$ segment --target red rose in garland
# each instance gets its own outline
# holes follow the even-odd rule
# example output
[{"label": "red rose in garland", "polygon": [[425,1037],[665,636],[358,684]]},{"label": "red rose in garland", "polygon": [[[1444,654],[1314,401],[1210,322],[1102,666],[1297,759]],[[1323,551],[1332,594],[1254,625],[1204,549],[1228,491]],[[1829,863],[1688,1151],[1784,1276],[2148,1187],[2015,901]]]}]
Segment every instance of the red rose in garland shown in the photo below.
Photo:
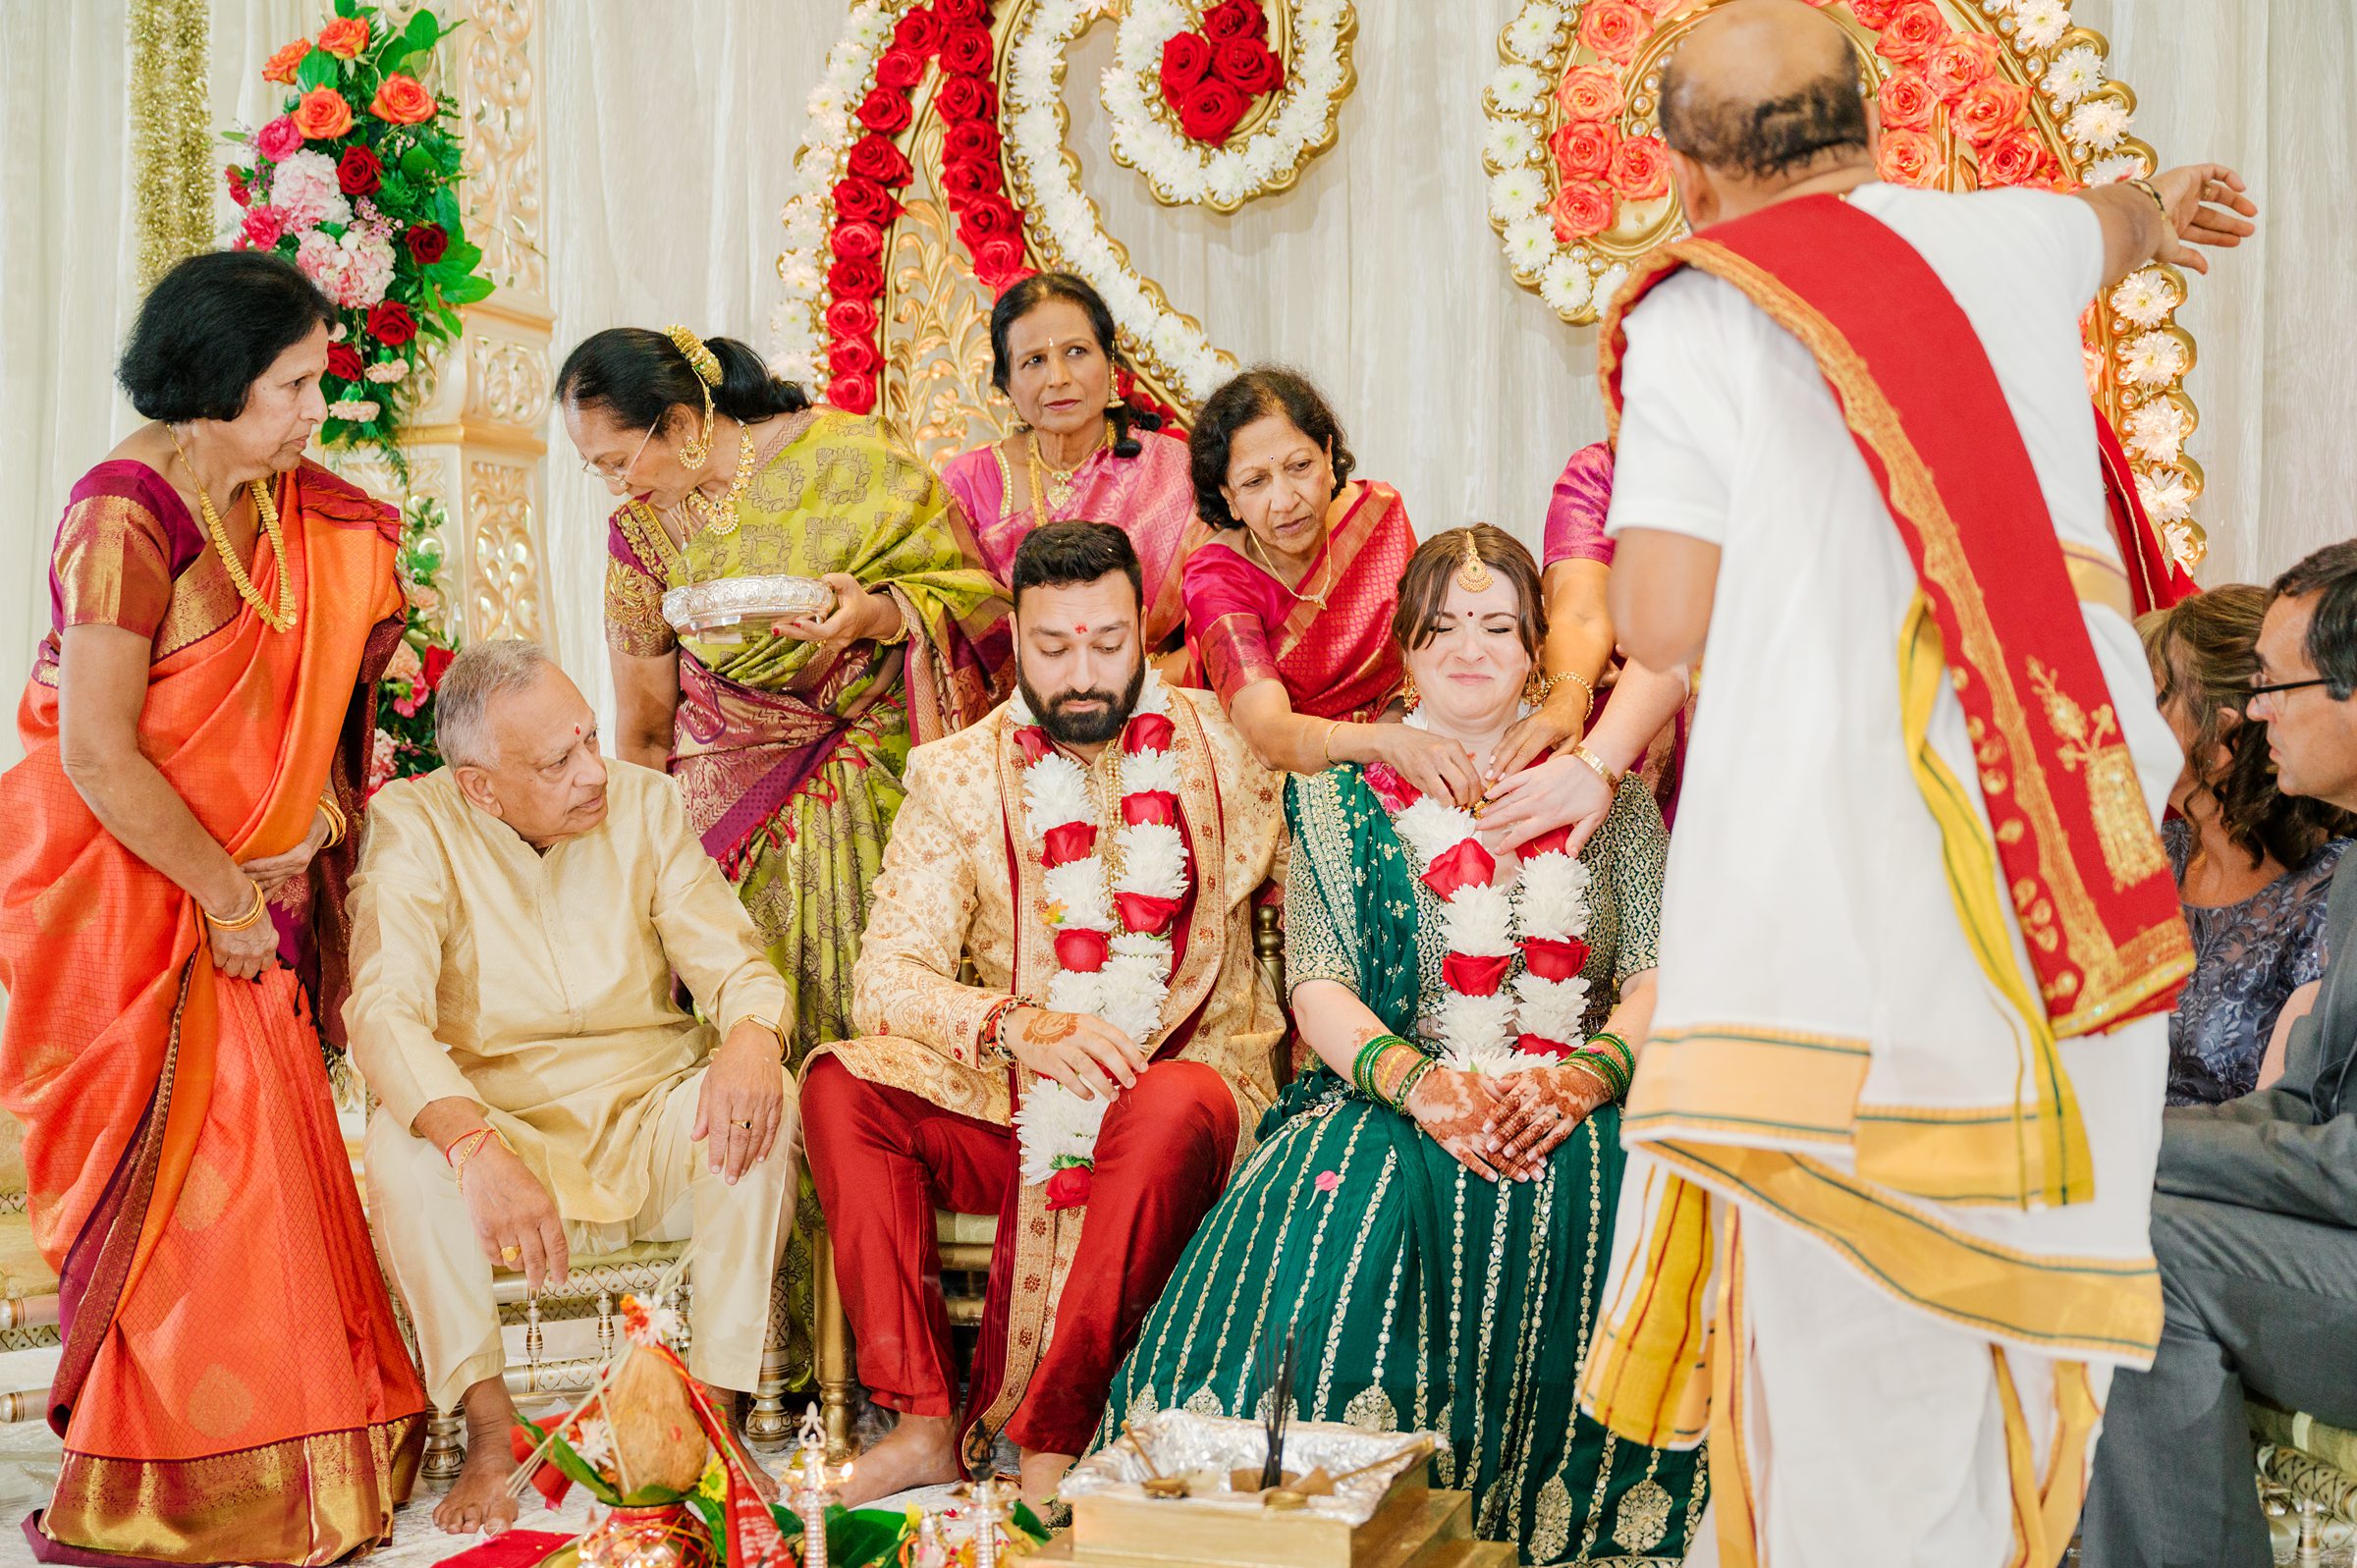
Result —
[{"label": "red rose in garland", "polygon": [[880,367],[880,355],[872,344],[863,339],[835,339],[828,347],[827,355],[830,372],[835,375],[853,374],[871,374]]},{"label": "red rose in garland", "polygon": [[833,196],[838,219],[884,224],[897,214],[897,203],[884,188],[872,180],[848,178],[834,186]]},{"label": "red rose in garland", "polygon": [[2002,57],[2001,46],[1995,36],[1977,31],[1949,35],[1931,52],[1924,67],[1926,81],[1946,104],[1955,105],[1972,87],[1997,76]]},{"label": "red rose in garland", "polygon": [[1611,184],[1625,198],[1639,200],[1649,199],[1666,193],[1669,184],[1666,144],[1657,136],[1648,135],[1625,138],[1615,149],[1610,176]]},{"label": "red rose in garland", "polygon": [[930,55],[939,48],[945,23],[932,10],[920,8],[904,14],[894,28],[895,47],[910,51],[921,57]]},{"label": "red rose in garland", "polygon": [[935,104],[946,119],[957,121],[974,120],[995,121],[997,114],[996,86],[984,79],[968,76],[954,76],[940,84],[936,91]]},{"label": "red rose in garland", "polygon": [[904,93],[914,86],[924,78],[925,57],[917,51],[904,47],[896,47],[887,51],[877,62],[876,81],[879,88],[890,88]]},{"label": "red rose in garland", "polygon": [[1199,83],[1188,90],[1178,107],[1180,130],[1191,139],[1214,144],[1224,143],[1228,135],[1242,119],[1249,105],[1243,94],[1228,82],[1215,78]]},{"label": "red rose in garland", "polygon": [[353,121],[350,105],[333,87],[322,85],[303,95],[293,112],[294,125],[307,140],[331,140],[351,132]]},{"label": "red rose in garland", "polygon": [[2046,150],[2033,132],[2019,126],[2006,130],[1978,154],[1982,186],[2008,186],[2020,184],[2039,174],[2047,160]]},{"label": "red rose in garland", "polygon": [[1611,169],[1619,139],[1612,126],[1595,122],[1574,121],[1562,126],[1551,135],[1551,147],[1562,175],[1566,179],[1599,178]]},{"label": "red rose in garland", "polygon": [[1164,41],[1159,76],[1165,98],[1174,102],[1183,92],[1205,80],[1212,70],[1213,55],[1212,46],[1199,32],[1180,32]]},{"label": "red rose in garland", "polygon": [[449,241],[447,232],[439,223],[426,223],[413,226],[405,233],[404,240],[412,259],[420,266],[429,266],[443,259],[447,252]]},{"label": "red rose in garland", "polygon": [[356,383],[363,377],[363,362],[358,352],[348,344],[330,345],[327,354],[327,375],[343,381]]},{"label": "red rose in garland", "polygon": [[870,259],[880,256],[882,249],[882,232],[879,225],[868,222],[838,222],[834,232],[834,250],[838,255],[860,259]]},{"label": "red rose in garland", "polygon": [[944,25],[987,25],[989,18],[988,0],[935,0],[932,10]]},{"label": "red rose in garland", "polygon": [[826,279],[829,292],[838,298],[848,297],[868,297],[881,293],[883,280],[880,264],[873,259],[838,256],[831,265]]},{"label": "red rose in garland", "polygon": [[840,410],[856,414],[864,414],[873,410],[876,395],[875,383],[870,375],[853,373],[837,375],[830,381],[827,393],[828,401]]},{"label": "red rose in garland", "polygon": [[1243,38],[1225,41],[1214,46],[1214,73],[1243,93],[1255,96],[1274,89],[1282,80],[1282,61],[1258,39]]},{"label": "red rose in garland", "polygon": [[1861,25],[1879,30],[1888,26],[1892,13],[1896,10],[1900,0],[1850,0],[1850,9]]},{"label": "red rose in garland", "polygon": [[977,239],[1019,237],[1021,230],[1021,218],[1004,195],[991,194],[974,199],[965,209],[961,229],[971,231]]},{"label": "red rose in garland", "polygon": [[881,84],[871,90],[861,102],[854,116],[867,131],[895,135],[906,129],[911,122],[911,108],[905,94]]},{"label": "red rose in garland", "polygon": [[1253,0],[1226,0],[1203,15],[1202,22],[1203,35],[1214,44],[1231,39],[1266,36],[1267,23],[1260,6]]},{"label": "red rose in garland", "polygon": [[377,154],[366,146],[355,144],[345,148],[338,162],[338,178],[341,190],[348,196],[371,194],[379,190],[382,183],[382,164]]},{"label": "red rose in garland", "polygon": [[987,240],[973,247],[977,277],[988,287],[1002,291],[1032,271],[1024,262],[1024,246],[1019,239],[1002,237]]},{"label": "red rose in garland", "polygon": [[912,169],[907,159],[890,138],[870,134],[854,143],[848,161],[848,170],[850,175],[875,182],[887,188],[899,188],[906,185],[912,177]]},{"label": "red rose in garland", "polygon": [[878,317],[874,304],[867,297],[838,297],[826,311],[825,320],[830,330],[843,339],[863,340],[874,333],[878,325]]},{"label": "red rose in garland", "polygon": [[2025,86],[2001,80],[1981,81],[1967,91],[1953,113],[1952,126],[1975,147],[1985,145],[2021,122],[2029,108],[2029,92]]},{"label": "red rose in garland", "polygon": [[955,122],[944,130],[944,157],[947,162],[996,160],[1001,150],[1001,137],[994,126],[979,120]]},{"label": "red rose in garland", "polygon": [[1563,185],[1550,208],[1558,239],[1564,242],[1592,237],[1611,226],[1615,212],[1615,203],[1609,191],[1592,183],[1568,183]]},{"label": "red rose in garland", "polygon": [[960,201],[979,195],[998,191],[1000,188],[999,173],[994,165],[974,158],[946,163],[939,179],[945,195]]},{"label": "red rose in garland", "polygon": [[366,318],[367,330],[371,336],[390,347],[398,348],[410,342],[416,334],[415,320],[406,305],[394,300],[383,300],[369,308]]},{"label": "red rose in garland", "polygon": [[945,35],[940,48],[941,65],[945,71],[957,75],[979,77],[989,74],[994,62],[994,49],[989,32],[977,26],[951,28]]},{"label": "red rose in garland", "polygon": [[1254,100],[1281,87],[1285,80],[1284,60],[1267,46],[1267,18],[1255,0],[1226,0],[1203,14],[1199,30],[1176,33],[1165,41],[1158,76],[1162,97],[1177,115],[1181,133],[1190,139],[1212,145],[1224,144],[1248,112]]}]

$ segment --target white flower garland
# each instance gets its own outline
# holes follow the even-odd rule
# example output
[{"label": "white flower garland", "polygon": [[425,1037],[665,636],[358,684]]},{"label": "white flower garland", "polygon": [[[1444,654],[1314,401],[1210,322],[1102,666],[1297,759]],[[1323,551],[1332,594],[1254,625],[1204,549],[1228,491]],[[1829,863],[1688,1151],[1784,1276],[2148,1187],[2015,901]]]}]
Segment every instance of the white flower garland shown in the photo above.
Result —
[{"label": "white flower garland", "polygon": [[1068,46],[1099,13],[1113,9],[1111,0],[1041,0],[1020,13],[1007,46],[1002,98],[1002,131],[1027,230],[1048,265],[1076,272],[1100,293],[1142,364],[1188,401],[1199,404],[1236,369],[1236,360],[1214,348],[1196,320],[1171,309],[1159,287],[1130,268],[1124,249],[1105,234],[1096,207],[1079,186],[1079,166],[1063,145],[1068,120],[1061,96]]},{"label": "white flower garland", "polygon": [[[1486,997],[1449,986],[1435,1017],[1439,1062],[1455,1070],[1502,1074],[1560,1064],[1562,1054],[1525,1053],[1516,1046],[1520,1035],[1532,1035],[1565,1052],[1578,1049],[1590,991],[1584,977],[1551,980],[1527,969],[1507,987]],[[1561,942],[1583,938],[1589,922],[1589,868],[1560,848],[1522,857],[1512,882],[1466,883],[1443,900],[1445,951],[1472,958],[1511,957],[1531,939]],[[1479,824],[1469,811],[1422,796],[1393,814],[1393,826],[1423,878],[1434,862],[1478,839]]]},{"label": "white flower garland", "polygon": [[[1185,841],[1178,828],[1158,822],[1129,822],[1124,809],[1111,828],[1119,873],[1110,872],[1102,847],[1108,826],[1099,823],[1086,773],[1071,758],[1052,749],[1024,768],[1021,778],[1027,838],[1044,849],[1057,831],[1081,826],[1093,830],[1090,853],[1050,867],[1045,873],[1046,920],[1053,931],[1102,932],[1109,947],[1101,967],[1091,970],[1058,967],[1041,1001],[1050,1010],[1098,1016],[1143,1047],[1160,1027],[1176,951],[1170,935],[1127,931],[1116,908],[1123,893],[1182,903],[1191,881]],[[1028,1088],[1016,1116],[1022,1178],[1026,1183],[1044,1183],[1062,1165],[1093,1166],[1093,1152],[1109,1100],[1089,1100],[1043,1077]],[[1116,742],[1121,797],[1180,790],[1178,761],[1167,747],[1128,750],[1126,729]],[[1156,672],[1147,670],[1130,723],[1143,714],[1169,717],[1171,696]],[[1010,704],[1010,718],[1019,728],[1038,723],[1020,692]]]},{"label": "white flower garland", "polygon": [[1230,214],[1254,197],[1289,189],[1303,166],[1336,142],[1338,110],[1355,82],[1348,55],[1356,15],[1348,0],[1298,0],[1288,6],[1292,49],[1285,83],[1263,124],[1242,141],[1210,148],[1183,136],[1155,106],[1161,98],[1160,66],[1165,43],[1199,25],[1194,8],[1184,0],[1132,0],[1117,33],[1117,64],[1102,77],[1101,97],[1110,119],[1110,148],[1116,160],[1144,176],[1158,200],[1167,205],[1197,204]]},{"label": "white flower garland", "polygon": [[822,80],[806,100],[806,130],[795,154],[782,216],[786,245],[776,264],[784,292],[770,318],[772,369],[817,393],[827,380],[825,312],[832,300],[825,284],[832,220],[832,189],[846,174],[850,147],[864,132],[854,118],[858,105],[873,86],[877,62],[891,41],[897,18],[922,0],[860,0],[850,8],[843,32],[830,50]]}]

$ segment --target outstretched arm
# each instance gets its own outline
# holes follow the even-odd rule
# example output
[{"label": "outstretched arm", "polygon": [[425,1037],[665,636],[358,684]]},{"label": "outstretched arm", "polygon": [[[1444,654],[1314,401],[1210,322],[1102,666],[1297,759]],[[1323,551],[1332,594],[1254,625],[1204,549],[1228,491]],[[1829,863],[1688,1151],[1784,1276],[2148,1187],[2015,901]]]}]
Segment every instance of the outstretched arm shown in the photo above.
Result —
[{"label": "outstretched arm", "polygon": [[2256,207],[2237,173],[2220,163],[2184,165],[2159,173],[2150,182],[2151,191],[2127,181],[2076,191],[2076,196],[2095,209],[2103,228],[2105,250],[2104,286],[2108,288],[2137,268],[2156,260],[2203,274],[2209,270],[2207,259],[2194,246],[2234,247],[2255,232]]},{"label": "outstretched arm", "polygon": [[1681,672],[1700,662],[1713,607],[1721,546],[1691,534],[1638,525],[1621,532],[1608,594],[1621,646],[1630,660],[1659,672]]}]

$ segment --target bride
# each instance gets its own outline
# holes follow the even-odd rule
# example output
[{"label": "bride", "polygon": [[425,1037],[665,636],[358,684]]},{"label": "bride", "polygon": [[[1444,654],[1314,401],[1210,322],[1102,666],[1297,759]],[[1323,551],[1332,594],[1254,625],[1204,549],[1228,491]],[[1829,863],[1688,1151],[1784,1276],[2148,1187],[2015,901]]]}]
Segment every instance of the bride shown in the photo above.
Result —
[{"label": "bride", "polygon": [[[1196,1234],[1116,1380],[1099,1443],[1154,1407],[1249,1416],[1262,1341],[1298,1331],[1295,1418],[1442,1433],[1450,1446],[1433,1460],[1439,1484],[1472,1493],[1479,1536],[1514,1542],[1527,1564],[1677,1561],[1704,1506],[1696,1456],[1630,1445],[1575,1411],[1577,1376],[1595,1331],[1622,1163],[1618,1109],[1651,1010],[1666,834],[1643,784],[1620,781],[1612,814],[1575,860],[1557,832],[1493,855],[1473,817],[1374,763],[1290,779],[1288,808],[1296,843],[1287,899],[1287,959],[1294,1021],[1319,1061],[1263,1120],[1260,1147]],[[1521,544],[1481,524],[1434,536],[1415,551],[1401,580],[1393,630],[1405,656],[1411,723],[1462,745],[1479,771],[1519,714],[1545,629],[1537,569]]]}]

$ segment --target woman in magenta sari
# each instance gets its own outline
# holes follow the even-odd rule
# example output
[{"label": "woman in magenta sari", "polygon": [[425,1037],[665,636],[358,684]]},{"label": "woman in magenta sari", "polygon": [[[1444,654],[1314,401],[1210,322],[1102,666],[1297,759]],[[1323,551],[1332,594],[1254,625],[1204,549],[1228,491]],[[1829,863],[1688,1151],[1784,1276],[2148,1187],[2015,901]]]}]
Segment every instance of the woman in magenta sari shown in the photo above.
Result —
[{"label": "woman in magenta sari", "polygon": [[1401,692],[1404,667],[1391,628],[1399,577],[1417,543],[1398,493],[1385,484],[1352,479],[1354,460],[1329,404],[1306,379],[1288,370],[1262,366],[1234,377],[1211,394],[1189,437],[1189,452],[1196,510],[1213,534],[1189,556],[1182,574],[1187,645],[1233,722],[1267,767],[1313,774],[1336,762],[1388,762],[1423,790],[1470,805],[1480,794],[1478,775],[1463,747],[1429,731],[1380,720]]},{"label": "woman in magenta sari", "polygon": [[[1666,820],[1673,808],[1684,738],[1682,714],[1689,687],[1683,674],[1664,675],[1616,659],[1616,634],[1604,595],[1615,547],[1606,532],[1614,460],[1611,447],[1599,442],[1575,452],[1555,486],[1545,527],[1542,582],[1550,627],[1542,653],[1553,699],[1570,693],[1575,706],[1570,714],[1534,713],[1509,733],[1501,749],[1499,781],[1480,814],[1509,844],[1566,822],[1573,824],[1573,851],[1608,814],[1619,780],[1636,769],[1653,784]],[[1523,760],[1552,745],[1558,754],[1527,768]]]},{"label": "woman in magenta sari", "polygon": [[1119,383],[1125,374],[1110,310],[1091,285],[1071,274],[1051,272],[1027,276],[1000,297],[992,313],[993,384],[1013,402],[1018,421],[1014,435],[955,457],[940,470],[945,487],[960,502],[973,524],[986,568],[1005,583],[1017,546],[1041,522],[1079,519],[1113,522],[1130,536],[1142,566],[1146,646],[1170,680],[1186,678],[1179,570],[1188,552],[1209,533],[1196,516],[1185,442],[1160,433],[1160,418],[1122,400]]}]

